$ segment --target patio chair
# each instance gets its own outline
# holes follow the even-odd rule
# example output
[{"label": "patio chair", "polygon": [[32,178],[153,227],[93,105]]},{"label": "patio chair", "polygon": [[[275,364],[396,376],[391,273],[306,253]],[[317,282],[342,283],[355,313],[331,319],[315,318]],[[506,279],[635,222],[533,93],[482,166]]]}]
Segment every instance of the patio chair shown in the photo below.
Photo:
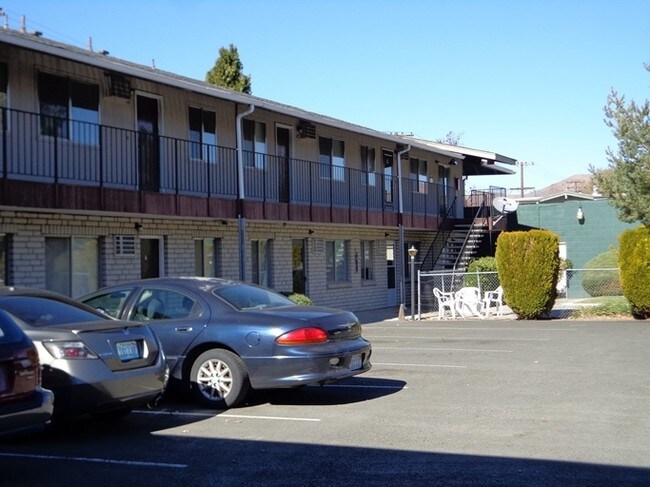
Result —
[{"label": "patio chair", "polygon": [[491,291],[485,291],[483,301],[484,303],[485,315],[489,316],[491,309],[492,304],[496,304],[497,308],[496,316],[502,316],[503,308],[503,290],[502,286],[498,286],[495,290]]},{"label": "patio chair", "polygon": [[444,319],[444,312],[445,308],[449,309],[452,315],[452,319],[456,319],[456,313],[455,298],[453,292],[444,292],[436,287],[432,290],[438,302],[438,315],[439,319]]},{"label": "patio chair", "polygon": [[472,315],[482,319],[485,318],[485,307],[484,302],[481,298],[480,289],[477,287],[463,287],[456,292],[454,296],[455,299],[456,309],[462,317],[472,316]]}]

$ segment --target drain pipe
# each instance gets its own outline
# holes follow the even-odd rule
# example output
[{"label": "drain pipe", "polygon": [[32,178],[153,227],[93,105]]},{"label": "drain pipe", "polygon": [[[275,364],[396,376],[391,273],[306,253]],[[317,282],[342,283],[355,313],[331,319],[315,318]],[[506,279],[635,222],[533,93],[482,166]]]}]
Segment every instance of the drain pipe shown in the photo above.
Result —
[{"label": "drain pipe", "polygon": [[252,113],[255,109],[254,105],[250,104],[248,109],[236,116],[237,159],[238,177],[238,200],[237,204],[238,214],[239,255],[239,279],[245,282],[246,274],[246,224],[244,212],[245,187],[244,180],[244,162],[242,124],[242,119],[246,116]]},{"label": "drain pipe", "polygon": [[410,151],[411,145],[407,144],[405,149],[397,152],[398,191],[398,215],[399,237],[399,255],[401,271],[400,286],[400,316],[403,316],[404,304],[406,302],[405,287],[405,274],[404,245],[403,212],[402,170],[401,156]]}]

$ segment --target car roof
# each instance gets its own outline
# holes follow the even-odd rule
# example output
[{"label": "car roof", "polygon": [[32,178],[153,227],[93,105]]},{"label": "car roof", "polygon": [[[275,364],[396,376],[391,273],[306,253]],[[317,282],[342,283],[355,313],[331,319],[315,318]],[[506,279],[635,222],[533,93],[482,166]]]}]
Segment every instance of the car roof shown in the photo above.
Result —
[{"label": "car roof", "polygon": [[119,287],[154,285],[161,286],[172,286],[181,287],[198,290],[209,290],[236,285],[251,285],[240,281],[214,277],[186,276],[178,277],[164,277],[141,279],[124,282],[108,287],[112,288]]}]

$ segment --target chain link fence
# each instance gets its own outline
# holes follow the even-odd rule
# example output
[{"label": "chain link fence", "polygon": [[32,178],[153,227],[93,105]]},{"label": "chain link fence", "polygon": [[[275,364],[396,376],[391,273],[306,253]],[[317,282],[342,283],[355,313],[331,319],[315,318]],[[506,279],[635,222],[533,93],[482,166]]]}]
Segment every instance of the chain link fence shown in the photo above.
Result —
[{"label": "chain link fence", "polygon": [[[558,280],[557,288],[558,294],[551,314],[551,318],[569,318],[575,310],[587,306],[596,306],[610,298],[623,296],[619,278],[619,270],[615,268],[603,268],[601,269],[568,269],[562,273]],[[434,295],[434,287],[445,293],[455,293],[465,287],[474,287],[479,288],[481,297],[487,292],[496,290],[500,285],[499,277],[497,272],[479,272],[465,273],[443,272],[418,273],[417,305],[417,315],[418,319],[438,317],[438,301]],[[517,318],[508,307],[505,301],[503,318]]]}]

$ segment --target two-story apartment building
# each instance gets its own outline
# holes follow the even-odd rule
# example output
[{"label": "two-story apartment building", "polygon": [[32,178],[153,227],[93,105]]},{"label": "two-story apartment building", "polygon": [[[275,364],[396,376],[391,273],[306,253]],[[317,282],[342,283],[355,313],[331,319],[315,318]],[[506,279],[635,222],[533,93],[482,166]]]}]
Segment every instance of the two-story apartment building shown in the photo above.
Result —
[{"label": "two-story apartment building", "polygon": [[414,245],[423,251],[430,245],[443,220],[464,218],[464,177],[470,174],[497,174],[510,171],[498,163],[515,164],[515,160],[492,153],[453,147],[391,135],[268,100],[223,89],[208,84],[19,31],[0,28],[0,278],[4,283],[46,288],[75,296],[122,280],[165,275],[221,276],[264,284],[283,292],[306,293],[317,304],[360,310],[397,304],[404,279],[404,249]]}]

